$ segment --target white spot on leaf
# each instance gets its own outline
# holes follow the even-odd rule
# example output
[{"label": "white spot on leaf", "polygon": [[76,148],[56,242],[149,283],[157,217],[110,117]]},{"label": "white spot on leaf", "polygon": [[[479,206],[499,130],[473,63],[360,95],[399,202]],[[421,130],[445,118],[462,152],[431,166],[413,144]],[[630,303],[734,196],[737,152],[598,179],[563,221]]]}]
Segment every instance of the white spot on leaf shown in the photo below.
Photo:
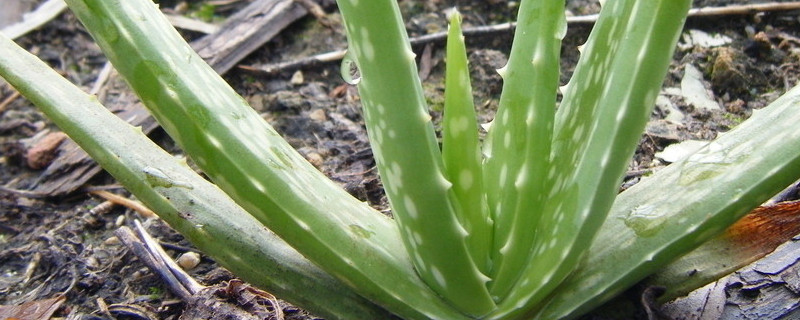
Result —
[{"label": "white spot on leaf", "polygon": [[410,218],[415,220],[418,219],[419,214],[415,204],[413,200],[410,196],[406,195],[404,198],[404,204],[406,211],[408,214]]}]

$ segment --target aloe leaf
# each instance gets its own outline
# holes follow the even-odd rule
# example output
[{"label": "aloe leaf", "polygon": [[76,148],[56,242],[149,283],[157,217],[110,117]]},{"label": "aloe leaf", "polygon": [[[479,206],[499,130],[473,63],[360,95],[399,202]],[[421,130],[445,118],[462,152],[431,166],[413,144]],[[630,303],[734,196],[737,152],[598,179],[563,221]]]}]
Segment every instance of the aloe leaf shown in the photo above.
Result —
[{"label": "aloe leaf", "polygon": [[166,131],[218,186],[248,212],[310,260],[366,297],[401,316],[409,318],[458,318],[463,317],[443,301],[417,277],[402,245],[397,227],[392,221],[351,196],[308,163],[289,145],[188,46],[151,2],[146,0],[68,0],[68,5],[88,29],[114,66],[125,78]]},{"label": "aloe leaf", "polygon": [[488,209],[483,189],[482,162],[476,115],[472,93],[464,38],[461,31],[461,16],[455,9],[449,13],[449,26],[447,44],[444,114],[442,122],[442,154],[447,176],[451,178],[454,193],[461,208],[459,220],[469,234],[467,241],[474,261],[484,274],[488,273],[491,264],[490,251],[492,242],[493,224],[488,215]]},{"label": "aloe leaf", "polygon": [[718,234],[745,214],[800,177],[800,131],[796,128],[800,120],[800,87],[796,87],[765,108],[754,112],[752,117],[688,157],[659,171],[620,194],[583,263],[557,290],[539,316],[545,319],[574,317],[595,307]]},{"label": "aloe leaf", "polygon": [[689,294],[690,292],[740,269],[772,252],[779,246],[789,241],[800,232],[800,226],[797,212],[800,202],[789,202],[757,208],[720,234],[677,260],[665,266],[652,275],[644,282],[646,286],[655,286],[667,289],[659,298],[660,301],[669,301],[675,298]]},{"label": "aloe leaf", "polygon": [[540,0],[522,1],[513,44],[507,65],[499,71],[504,83],[497,114],[489,133],[488,144],[485,148],[486,158],[485,169],[485,186],[488,204],[495,222],[494,253],[490,291],[497,301],[502,301],[518,280],[522,271],[529,261],[536,227],[545,203],[544,178],[548,169],[558,83],[561,40],[566,32],[566,19],[564,13],[564,1]]},{"label": "aloe leaf", "polygon": [[347,286],[318,268],[270,231],[262,226],[215,186],[197,174],[182,161],[168,154],[145,136],[140,129],[131,126],[108,111],[94,97],[84,93],[39,60],[0,34],[0,75],[37,106],[121,183],[174,228],[204,252],[243,279],[269,290],[283,299],[303,306],[316,314],[330,318],[347,319],[379,319],[391,317],[390,313],[359,295]]},{"label": "aloe leaf", "polygon": [[348,37],[349,52],[344,63],[355,63],[360,74],[358,85],[364,109],[364,116],[378,168],[406,247],[421,278],[435,291],[463,312],[475,316],[483,315],[495,307],[485,285],[488,278],[480,272],[470,253],[467,243],[467,231],[458,221],[460,207],[453,189],[453,185],[445,171],[442,157],[425,101],[414,58],[396,0],[340,0],[338,2]]},{"label": "aloe leaf", "polygon": [[556,117],[552,157],[553,166],[546,176],[550,189],[547,206],[536,230],[538,240],[535,244],[532,262],[497,314],[523,314],[530,311],[574,269],[602,224],[613,201],[626,166],[635,149],[662,83],[690,4],[688,0],[661,0],[655,1],[609,0],[604,6],[566,91]]}]

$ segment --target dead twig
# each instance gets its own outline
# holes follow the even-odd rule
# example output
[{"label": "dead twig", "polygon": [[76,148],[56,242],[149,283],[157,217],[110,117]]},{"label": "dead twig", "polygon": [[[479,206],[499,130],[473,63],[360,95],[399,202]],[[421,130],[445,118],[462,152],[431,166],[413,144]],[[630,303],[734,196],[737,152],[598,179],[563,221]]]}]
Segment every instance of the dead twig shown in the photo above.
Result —
[{"label": "dead twig", "polygon": [[[783,11],[796,10],[800,9],[800,1],[793,2],[736,5],[723,7],[694,8],[689,11],[689,17],[701,17],[752,14],[762,12]],[[252,66],[240,65],[239,68],[248,71],[272,75],[280,72],[319,66],[328,63],[339,61],[344,57],[346,50],[337,50],[296,60],[260,66]],[[494,25],[485,26],[467,27],[462,30],[465,37],[506,33],[514,30],[516,23],[503,23]],[[409,39],[412,46],[417,46],[434,42],[443,42],[446,38],[448,32],[438,32],[431,34],[415,37]],[[593,24],[599,19],[599,14],[567,17],[567,23],[571,25]]]},{"label": "dead twig", "polygon": [[200,20],[187,17],[182,15],[172,14],[165,14],[165,15],[172,25],[177,28],[208,34],[212,34],[219,30],[219,26],[214,24],[205,22]]},{"label": "dead twig", "polygon": [[784,11],[796,10],[800,9],[800,1],[796,1],[792,2],[783,2],[779,3],[775,2],[769,3],[755,4],[737,5],[722,7],[716,7],[696,8],[689,10],[689,16],[693,17],[710,16],[737,15],[741,15],[752,14],[761,12]]},{"label": "dead twig", "polygon": [[137,212],[144,217],[148,218],[157,216],[154,212],[139,202],[121,196],[107,191],[101,190],[93,190],[89,192],[115,204],[124,206],[129,208]]},{"label": "dead twig", "polygon": [[0,113],[4,112],[7,107],[15,100],[22,95],[18,91],[14,90],[11,94],[0,102]]},{"label": "dead twig", "polygon": [[95,215],[103,215],[108,213],[117,205],[114,202],[106,200],[98,205],[89,210],[89,214],[94,216]]},{"label": "dead twig", "polygon": [[12,194],[26,198],[31,199],[42,199],[46,198],[50,196],[50,194],[43,192],[16,189],[5,186],[0,186],[0,192]]},{"label": "dead twig", "polygon": [[169,256],[158,245],[146,231],[138,220],[135,220],[136,234],[129,227],[122,227],[116,230],[115,234],[125,246],[126,245],[137,258],[149,267],[152,271],[156,272],[167,285],[171,291],[183,300],[188,300],[195,294],[204,288],[175,264]]},{"label": "dead twig", "polygon": [[320,5],[320,4],[312,0],[293,0],[300,4],[324,26],[330,28],[334,28],[334,23],[328,16]]},{"label": "dead twig", "polygon": [[116,183],[112,184],[96,186],[88,186],[83,189],[88,192],[98,190],[113,190],[124,189],[124,187],[119,184]]},{"label": "dead twig", "polygon": [[[154,239],[150,236],[138,220],[135,223],[135,232],[127,227],[122,227],[116,230],[115,234],[125,246],[164,281],[169,289],[188,305],[182,317],[187,319],[202,318],[224,318],[250,320],[270,318],[283,319],[283,313],[275,297],[268,293],[252,287],[238,280],[232,280],[222,288],[214,287],[207,287],[200,284],[179,267]],[[272,307],[271,313],[266,306],[258,302],[265,302]],[[218,299],[222,296],[227,299]],[[236,304],[225,302],[232,301]]]},{"label": "dead twig", "polygon": [[31,259],[31,260],[27,266],[24,273],[24,277],[22,281],[23,284],[27,284],[29,282],[38,266],[41,260],[41,253],[37,251],[36,253],[35,251]]},{"label": "dead twig", "polygon": [[110,79],[111,75],[114,70],[110,62],[106,62],[94,82],[91,89],[90,88],[89,94],[95,95],[99,101],[104,101],[106,96],[108,80]]},{"label": "dead twig", "polygon": [[230,5],[241,1],[243,0],[216,0],[214,1],[207,1],[206,3],[210,5],[217,6],[221,6]]}]

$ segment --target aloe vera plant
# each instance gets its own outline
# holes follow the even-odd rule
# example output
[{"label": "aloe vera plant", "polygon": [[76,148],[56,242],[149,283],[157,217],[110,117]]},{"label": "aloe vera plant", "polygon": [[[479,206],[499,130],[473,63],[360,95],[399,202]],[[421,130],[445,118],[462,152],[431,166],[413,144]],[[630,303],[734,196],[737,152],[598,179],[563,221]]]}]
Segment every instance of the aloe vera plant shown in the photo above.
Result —
[{"label": "aloe vera plant", "polygon": [[[516,33],[507,66],[499,70],[504,82],[497,115],[483,144],[479,139],[458,12],[450,13],[445,102],[441,149],[425,102],[412,51],[395,0],[338,0],[350,50],[342,69],[358,68],[358,78],[345,77],[358,87],[374,155],[395,217],[390,220],[346,193],[304,160],[181,40],[156,8],[147,0],[67,0],[68,4],[163,127],[213,181],[211,185],[103,109],[95,100],[64,81],[6,38],[0,37],[0,75],[36,104],[117,179],[189,239],[235,273],[317,313],[332,318],[485,319],[562,318],[577,317],[709,239],[800,175],[800,131],[792,129],[800,116],[790,110],[798,104],[797,88],[705,148],[617,196],[617,188],[654,104],[691,2],[687,0],[607,0],[561,101],[557,100],[561,39],[566,31],[563,0],[522,0]],[[258,240],[242,239],[244,234],[257,236]]]}]

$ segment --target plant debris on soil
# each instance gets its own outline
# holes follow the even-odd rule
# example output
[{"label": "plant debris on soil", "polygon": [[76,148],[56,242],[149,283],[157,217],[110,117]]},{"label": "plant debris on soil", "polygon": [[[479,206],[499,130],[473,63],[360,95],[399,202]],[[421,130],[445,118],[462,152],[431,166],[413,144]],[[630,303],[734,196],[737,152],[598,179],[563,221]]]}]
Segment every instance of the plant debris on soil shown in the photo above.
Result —
[{"label": "plant debris on soil", "polygon": [[[200,283],[224,291],[237,281],[234,276],[201,253],[161,221],[88,193],[92,190],[106,190],[125,197],[131,196],[104,173],[95,176],[78,191],[56,197],[30,191],[38,185],[66,137],[27,101],[0,80],[0,277],[0,305],[13,306],[40,302],[54,306],[53,317],[73,319],[186,319],[199,317],[187,311],[189,304],[175,295],[155,272],[142,263],[113,233],[122,226],[132,227],[137,219],[173,258],[189,252],[199,253],[199,263],[186,272]],[[669,145],[688,140],[707,141],[732,128],[797,84],[800,73],[800,41],[798,11],[780,11],[689,18],[658,102],[621,189],[668,164],[668,159],[655,155]],[[357,90],[341,80],[338,63],[324,63],[267,73],[257,67],[299,59],[344,48],[346,44],[340,17],[331,0],[319,1],[325,17],[308,16],[295,22],[268,43],[257,49],[224,76],[229,83],[312,164],[360,200],[390,214],[364,128]],[[72,82],[88,90],[100,76],[106,60],[89,35],[68,11],[16,42],[40,57]],[[401,0],[400,4],[411,37],[446,31],[445,11],[456,5],[463,14],[465,27],[492,25],[513,21],[517,2],[500,0],[425,1]],[[495,70],[505,64],[513,34],[509,31],[467,37],[475,99],[482,124],[492,120],[502,84]],[[435,120],[440,118],[443,101],[444,41],[435,41],[416,47],[427,99]],[[217,24],[247,5],[248,1],[163,1],[159,1],[163,11]],[[745,300],[765,300],[759,289],[782,290],[785,314],[797,309],[800,283],[796,276],[763,288],[740,282],[738,293],[725,303],[726,285],[720,283],[722,303],[690,308],[745,306]],[[578,58],[577,46],[583,44],[591,29],[590,24],[573,24],[563,42],[562,84],[567,82]],[[642,305],[642,289],[628,294],[635,311],[619,316],[602,309],[586,319],[625,319],[648,316],[649,305]],[[315,319],[313,314],[278,300],[279,312],[253,315],[257,318]],[[598,13],[600,4],[593,0],[570,0],[566,6],[572,16]],[[130,94],[120,80],[113,80],[97,94],[103,102]],[[767,1],[696,0],[693,8],[714,7]],[[163,132],[155,130],[150,137],[176,156],[181,152]],[[689,307],[678,307],[649,315],[691,319]],[[188,41],[203,36],[199,32],[181,30]],[[798,199],[797,191],[788,191],[782,200]],[[737,315],[727,310],[718,314],[733,317]],[[208,299],[226,299],[217,295]]]}]

